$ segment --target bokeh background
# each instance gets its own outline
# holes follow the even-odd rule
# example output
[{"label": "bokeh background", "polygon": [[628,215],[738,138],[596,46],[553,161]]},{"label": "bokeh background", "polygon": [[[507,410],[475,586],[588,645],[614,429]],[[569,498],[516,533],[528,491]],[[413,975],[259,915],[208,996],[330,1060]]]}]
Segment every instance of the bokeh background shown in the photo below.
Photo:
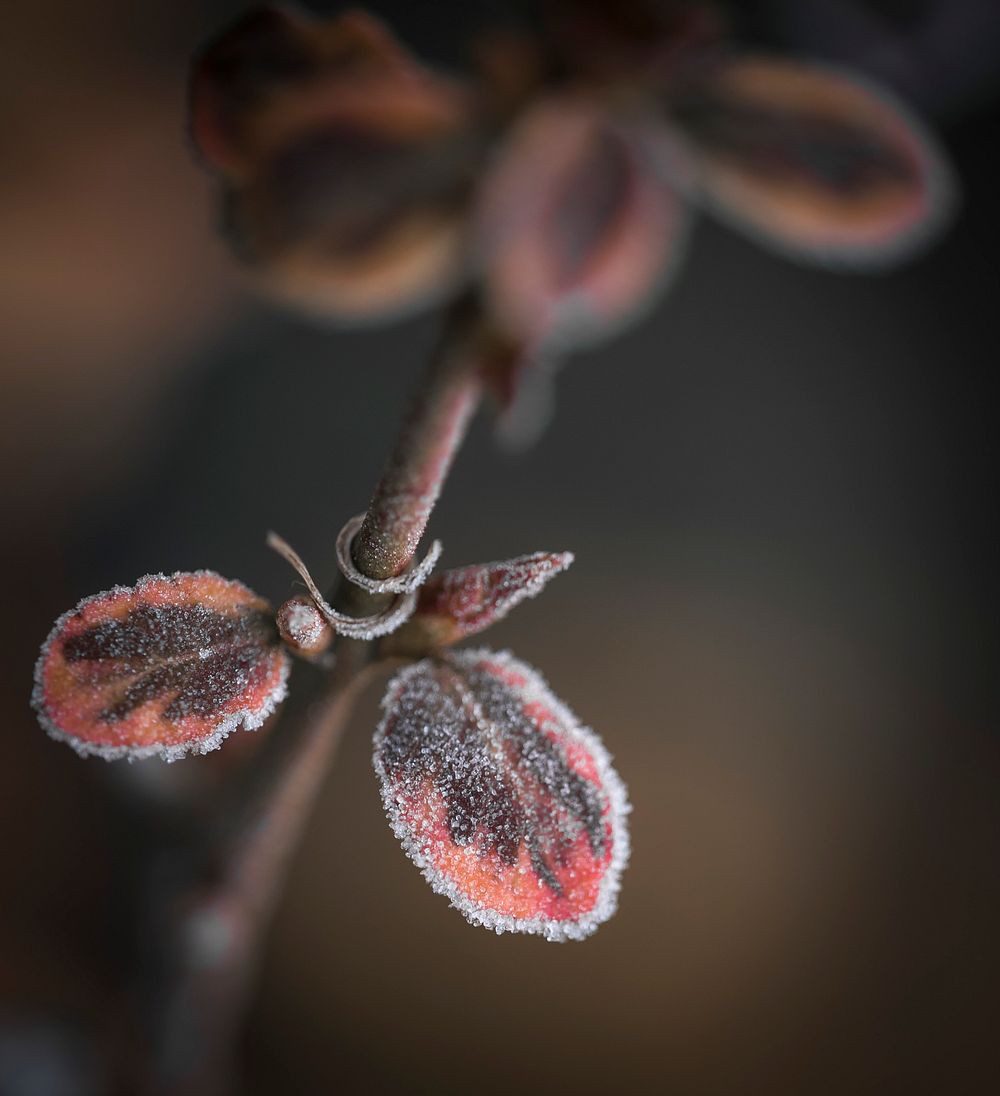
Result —
[{"label": "bokeh background", "polygon": [[[953,233],[931,254],[892,276],[848,277],[797,268],[704,221],[683,274],[667,301],[627,335],[575,359],[559,377],[558,412],[545,438],[527,454],[503,453],[481,419],[432,522],[452,565],[546,549],[576,551],[575,567],[488,637],[542,669],[559,695],[604,736],[632,793],[634,850],[618,915],[585,945],[493,936],[465,924],[407,863],[384,821],[369,756],[379,689],[360,705],[312,819],[269,939],[243,1049],[246,1093],[531,1093],[816,1094],[998,1091],[1000,740],[996,719],[996,402],[988,395],[997,359],[1000,9],[989,0],[771,0],[734,11],[745,34],[771,46],[847,62],[894,85],[932,119],[956,163],[966,197]],[[4,168],[0,181],[0,422],[4,597],[0,749],[0,1094],[68,1096],[121,1090],[110,1062],[125,1030],[147,835],[178,791],[225,778],[228,751],[168,769],[154,761],[123,772],[46,740],[27,708],[33,660],[53,618],[83,595],[149,572],[211,567],[281,601],[293,587],[289,569],[262,544],[266,528],[280,529],[327,580],[336,530],[363,507],[440,318],[430,314],[377,330],[325,331],[248,295],[215,233],[212,187],[192,163],[183,128],[185,60],[204,37],[246,6],[226,0],[39,0],[5,8],[0,73]],[[509,15],[502,2],[375,3],[427,55],[454,66],[475,28]]]}]

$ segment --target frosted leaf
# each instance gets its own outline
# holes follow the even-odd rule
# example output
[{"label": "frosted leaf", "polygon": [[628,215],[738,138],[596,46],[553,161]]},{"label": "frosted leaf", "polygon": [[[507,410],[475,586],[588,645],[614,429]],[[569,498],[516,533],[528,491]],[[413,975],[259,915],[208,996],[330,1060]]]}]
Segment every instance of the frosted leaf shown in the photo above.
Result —
[{"label": "frosted leaf", "polygon": [[417,603],[416,592],[399,593],[388,607],[382,611],[367,617],[354,617],[336,610],[326,601],[311,574],[299,555],[286,541],[274,532],[269,532],[267,539],[268,545],[288,561],[305,583],[315,607],[333,631],[349,638],[368,641],[390,634],[398,629],[412,615]]},{"label": "frosted leaf", "polygon": [[536,596],[553,577],[568,568],[573,561],[573,554],[537,552],[510,560],[488,563],[447,571],[431,580],[421,589],[415,614],[386,645],[389,650],[425,650],[431,646],[445,646],[481,632],[503,618],[523,600]]},{"label": "frosted leaf", "polygon": [[598,736],[580,725],[534,670],[509,655],[483,649],[455,653],[411,665],[392,680],[383,703],[385,715],[374,737],[374,764],[389,819],[407,854],[421,869],[435,891],[447,896],[469,921],[495,930],[534,933],[554,941],[584,939],[615,912],[621,873],[628,858],[627,795]]},{"label": "frosted leaf", "polygon": [[57,620],[36,663],[33,705],[45,730],[83,755],[132,760],[157,755],[171,762],[190,752],[207,753],[241,725],[250,731],[261,726],[285,695],[289,661],[280,647],[269,605],[239,582],[227,580],[210,571],[145,576],[132,587],[119,587],[85,599]]},{"label": "frosted leaf", "polygon": [[885,267],[905,259],[941,232],[955,206],[955,188],[948,162],[922,124],[887,92],[853,75],[823,66],[755,56],[732,57],[706,69],[676,106],[675,115],[699,154],[701,190],[712,211],[762,243],[800,260],[845,267]]}]

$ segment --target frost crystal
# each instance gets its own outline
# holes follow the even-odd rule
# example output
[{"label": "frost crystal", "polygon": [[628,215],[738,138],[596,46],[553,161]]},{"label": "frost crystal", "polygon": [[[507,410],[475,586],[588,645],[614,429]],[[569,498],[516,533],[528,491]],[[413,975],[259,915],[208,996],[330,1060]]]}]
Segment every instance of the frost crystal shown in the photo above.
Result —
[{"label": "frost crystal", "polygon": [[368,641],[391,634],[409,619],[417,605],[417,596],[415,592],[398,593],[389,607],[383,611],[367,617],[354,617],[337,611],[326,601],[302,559],[285,540],[272,531],[267,538],[268,545],[286,559],[302,578],[316,608],[334,632],[350,638]]},{"label": "frost crystal", "polygon": [[469,921],[494,929],[537,934],[554,941],[585,938],[615,912],[621,872],[628,858],[627,796],[604,748],[592,731],[582,727],[534,670],[507,654],[477,649],[417,663],[393,678],[383,703],[386,714],[374,737],[374,762],[389,819],[407,854],[423,871],[434,890],[447,896]]},{"label": "frost crystal", "polygon": [[305,657],[313,659],[327,650],[333,639],[333,630],[311,598],[301,596],[288,599],[279,609],[276,615],[276,622],[283,641],[294,651]]},{"label": "frost crystal", "polygon": [[226,736],[241,725],[250,730],[260,727],[285,695],[288,666],[267,604],[246,587],[207,571],[145,576],[132,588],[120,586],[84,600],[57,621],[37,661],[33,702],[43,726],[52,737],[67,742],[80,754],[132,760],[158,755],[171,762],[190,752],[205,753],[218,747]]},{"label": "frost crystal", "polygon": [[337,539],[336,549],[339,568],[346,579],[353,584],[373,594],[408,594],[417,591],[426,581],[440,557],[443,546],[439,540],[433,541],[424,559],[418,564],[414,564],[400,576],[383,579],[374,579],[359,571],[353,562],[352,551],[353,543],[365,520],[365,513],[348,520]]},{"label": "frost crystal", "polygon": [[302,645],[310,646],[318,642],[323,633],[325,622],[318,610],[312,604],[298,603],[290,608],[288,620],[290,631]]},{"label": "frost crystal", "polygon": [[407,628],[411,632],[418,629],[420,636],[435,645],[446,645],[482,631],[503,618],[523,600],[536,596],[553,577],[569,567],[574,558],[572,553],[555,553],[537,552],[514,559],[472,566],[446,572],[428,582],[421,590],[417,610]]}]

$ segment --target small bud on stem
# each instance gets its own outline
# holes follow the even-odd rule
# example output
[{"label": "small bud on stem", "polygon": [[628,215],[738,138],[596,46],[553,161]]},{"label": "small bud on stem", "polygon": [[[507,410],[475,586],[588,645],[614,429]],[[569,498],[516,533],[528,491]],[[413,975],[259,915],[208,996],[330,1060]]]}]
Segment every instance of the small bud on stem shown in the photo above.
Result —
[{"label": "small bud on stem", "polygon": [[329,648],[334,639],[334,631],[310,598],[303,596],[295,596],[283,603],[276,615],[276,623],[283,642],[296,654],[309,659],[316,659]]}]

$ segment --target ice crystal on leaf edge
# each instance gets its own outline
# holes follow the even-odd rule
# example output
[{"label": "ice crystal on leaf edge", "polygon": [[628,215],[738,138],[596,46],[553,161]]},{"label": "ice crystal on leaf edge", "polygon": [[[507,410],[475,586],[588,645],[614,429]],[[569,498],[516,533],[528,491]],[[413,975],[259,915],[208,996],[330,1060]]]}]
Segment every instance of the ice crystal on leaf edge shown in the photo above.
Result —
[{"label": "ice crystal on leaf edge", "polygon": [[242,727],[246,731],[259,730],[287,697],[291,660],[284,651],[276,647],[274,654],[278,661],[278,680],[258,705],[227,713],[207,735],[179,743],[151,743],[139,746],[111,745],[89,742],[61,728],[48,712],[44,675],[55,644],[63,638],[66,625],[88,606],[117,597],[126,597],[158,582],[171,583],[183,578],[221,580],[234,590],[240,590],[250,598],[259,600],[255,592],[238,580],[224,579],[216,572],[204,568],[192,572],[176,571],[169,575],[161,572],[144,575],[131,586],[117,584],[110,589],[87,596],[57,618],[42,646],[35,664],[31,705],[43,729],[50,738],[69,746],[81,757],[100,757],[107,761],[126,760],[130,763],[157,757],[170,764],[189,755],[205,755],[219,748],[228,736]]},{"label": "ice crystal on leaf edge", "polygon": [[444,655],[444,660],[463,669],[486,659],[523,677],[526,683],[519,695],[525,704],[541,702],[559,722],[569,738],[583,746],[593,763],[608,805],[612,844],[610,859],[601,878],[597,899],[586,913],[572,921],[543,917],[520,918],[479,905],[432,863],[418,834],[406,823],[393,792],[393,782],[383,763],[383,747],[387,731],[395,716],[394,706],[409,680],[424,673],[436,660],[428,658],[404,668],[390,680],[382,701],[383,716],[373,736],[373,765],[380,782],[383,805],[392,830],[409,859],[419,868],[434,892],[443,895],[470,923],[494,930],[498,936],[506,932],[540,935],[552,943],[586,939],[616,912],[622,874],[631,854],[627,817],[631,810],[626,789],[613,766],[611,755],[593,730],[581,724],[575,715],[551,690],[542,675],[507,651],[494,651],[487,648],[467,648]]}]

